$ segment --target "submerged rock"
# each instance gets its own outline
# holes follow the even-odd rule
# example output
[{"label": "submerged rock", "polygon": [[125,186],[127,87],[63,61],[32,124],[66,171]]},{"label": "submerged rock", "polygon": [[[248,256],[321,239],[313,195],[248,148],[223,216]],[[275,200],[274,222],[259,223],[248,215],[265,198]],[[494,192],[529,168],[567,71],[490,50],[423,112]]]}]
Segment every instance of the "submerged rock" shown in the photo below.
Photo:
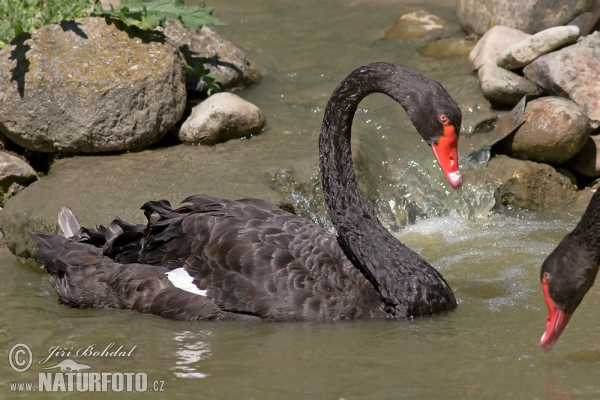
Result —
[{"label": "submerged rock", "polygon": [[475,44],[474,40],[471,38],[442,38],[434,41],[424,46],[418,50],[419,54],[427,57],[436,58],[443,58],[459,56],[467,56],[472,50]]},{"label": "submerged rock", "polygon": [[591,126],[595,129],[600,126],[600,81],[597,76],[600,69],[600,32],[594,32],[575,44],[543,56],[524,68],[523,73],[528,79],[549,94],[569,98],[581,107],[590,119]]},{"label": "submerged rock", "polygon": [[410,39],[423,37],[440,31],[444,27],[445,23],[441,18],[424,10],[418,10],[418,11],[402,15],[395,23],[395,24],[385,31],[384,38],[389,39]]},{"label": "submerged rock", "polygon": [[[179,21],[168,18],[165,29],[160,28],[164,33],[182,52],[188,65],[194,69],[201,64],[212,74],[218,75],[216,81],[223,88],[229,90],[245,86],[260,80],[261,75],[259,69],[246,56],[240,49],[217,34],[213,28],[204,25],[199,33],[191,28],[184,28]],[[198,78],[188,74],[186,80],[187,90],[195,90],[198,84]]]},{"label": "submerged rock", "polygon": [[476,70],[485,65],[497,66],[497,60],[499,55],[506,49],[512,45],[532,36],[519,30],[500,25],[496,25],[486,32],[477,43],[469,55],[469,59]]},{"label": "submerged rock", "polygon": [[512,72],[496,66],[490,65],[485,65],[479,70],[478,75],[481,85],[482,91],[485,97],[490,100],[498,103],[510,105],[516,105],[525,95],[530,94],[536,95],[541,93],[539,89],[526,79]]},{"label": "submerged rock", "polygon": [[576,197],[577,187],[568,175],[560,172],[546,164],[514,159],[500,154],[490,160],[487,168],[488,172],[487,179],[490,183],[496,185],[495,196],[498,202],[503,205],[532,210],[550,209],[567,205]]},{"label": "submerged rock", "polygon": [[588,9],[594,0],[458,0],[457,13],[462,26],[465,30],[483,35],[488,29],[496,25],[501,25],[517,29],[532,34],[554,26],[564,25]]},{"label": "submerged rock", "polygon": [[525,111],[525,123],[518,128],[515,133],[508,136],[498,143],[495,148],[500,152],[519,159],[536,161],[556,165],[564,163],[576,154],[586,142],[591,131],[587,117],[577,105],[570,101],[557,97],[543,97],[530,101],[527,105]]},{"label": "submerged rock", "polygon": [[508,48],[500,54],[497,60],[497,66],[508,69],[514,69],[522,67],[530,63],[541,56],[550,52],[562,46],[573,43],[576,41],[580,34],[579,27],[575,26],[560,26],[544,30],[513,45]]},{"label": "submerged rock", "polygon": [[261,110],[251,103],[244,100],[235,94],[223,92],[214,94],[192,109],[192,114],[183,124],[179,133],[179,139],[184,142],[197,142],[203,144],[214,144],[224,142],[231,139],[249,137],[260,133],[265,124],[265,119]]},{"label": "submerged rock", "polygon": [[183,115],[186,100],[184,62],[180,52],[159,33],[143,31],[101,18],[86,18],[45,26],[33,32],[19,35],[0,51],[0,130],[10,139],[22,147],[39,152],[91,153],[140,149],[159,140]]},{"label": "submerged rock", "polygon": [[[167,199],[175,206],[188,196],[201,193],[232,199],[251,197],[264,199],[278,205],[285,200],[271,188],[269,177],[282,169],[300,169],[298,161],[274,162],[269,156],[269,150],[259,146],[250,147],[238,141],[214,147],[181,145],[172,147],[118,155],[107,155],[100,157],[84,156],[62,159],[56,162],[46,176],[27,187],[19,195],[9,199],[0,215],[0,225],[10,249],[18,257],[31,258],[34,253],[33,243],[27,234],[27,230],[36,230],[46,232],[58,232],[57,214],[62,206],[69,206],[74,210],[83,225],[93,227],[99,224],[109,224],[116,216],[128,222],[139,223],[146,222],[140,207],[149,200]],[[293,160],[292,149],[286,159]],[[256,169],[261,173],[250,173],[250,169]]]}]

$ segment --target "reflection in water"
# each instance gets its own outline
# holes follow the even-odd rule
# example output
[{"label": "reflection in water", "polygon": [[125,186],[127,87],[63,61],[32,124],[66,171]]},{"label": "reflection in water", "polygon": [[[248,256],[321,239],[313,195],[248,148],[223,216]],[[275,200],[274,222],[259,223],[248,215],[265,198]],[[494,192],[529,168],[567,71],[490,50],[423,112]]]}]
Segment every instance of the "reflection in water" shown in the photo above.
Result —
[{"label": "reflection in water", "polygon": [[209,375],[200,372],[196,369],[196,365],[202,360],[210,357],[211,351],[209,343],[198,339],[200,337],[207,337],[212,335],[211,331],[203,330],[198,332],[184,331],[175,333],[174,339],[178,348],[176,352],[177,357],[176,366],[171,368],[176,370],[175,375],[180,378],[204,378]]}]

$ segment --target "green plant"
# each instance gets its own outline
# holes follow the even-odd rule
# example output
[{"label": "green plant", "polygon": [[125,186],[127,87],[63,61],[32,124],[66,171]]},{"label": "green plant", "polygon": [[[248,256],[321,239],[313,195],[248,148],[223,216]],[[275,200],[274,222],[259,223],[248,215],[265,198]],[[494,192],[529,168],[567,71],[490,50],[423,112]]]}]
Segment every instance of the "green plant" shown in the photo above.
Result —
[{"label": "green plant", "polygon": [[210,73],[205,69],[203,64],[199,64],[197,67],[193,68],[188,65],[188,73],[198,78],[198,83],[195,89],[199,92],[204,92],[205,90],[208,97],[214,93],[219,92],[221,88],[217,82],[215,82],[218,76]]},{"label": "green plant", "polygon": [[142,29],[152,30],[159,26],[164,26],[167,18],[178,19],[184,26],[200,30],[202,26],[208,24],[219,25],[223,24],[220,20],[212,16],[214,9],[206,6],[203,0],[196,6],[185,6],[183,0],[154,0],[150,2],[145,2],[142,0],[121,0],[121,6],[107,10],[103,10],[99,0],[91,0],[94,6],[91,16],[100,16],[109,17],[121,20],[128,25],[134,25]]},{"label": "green plant", "polygon": [[0,44],[0,48],[4,47],[13,37],[23,32],[27,32],[48,24],[56,23],[61,20],[79,18],[87,15],[84,11],[86,7],[90,9],[90,2],[86,0],[51,0],[47,1],[39,0],[0,0]]},{"label": "green plant", "polygon": [[43,26],[61,21],[90,16],[108,17],[123,21],[126,25],[133,25],[143,29],[152,30],[159,26],[164,26],[167,18],[179,19],[183,25],[198,30],[205,24],[222,25],[220,20],[212,16],[214,9],[206,6],[203,0],[198,5],[187,7],[182,0],[154,0],[148,3],[141,0],[122,0],[120,7],[104,10],[99,0],[0,0],[0,48],[4,47],[13,37],[21,33],[37,29]]}]

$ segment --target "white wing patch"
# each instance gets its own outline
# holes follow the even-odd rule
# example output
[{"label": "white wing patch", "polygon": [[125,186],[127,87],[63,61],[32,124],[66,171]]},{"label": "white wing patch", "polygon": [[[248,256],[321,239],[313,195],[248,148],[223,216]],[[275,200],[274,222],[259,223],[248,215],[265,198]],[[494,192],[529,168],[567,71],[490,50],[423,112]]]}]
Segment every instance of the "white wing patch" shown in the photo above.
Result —
[{"label": "white wing patch", "polygon": [[168,277],[169,281],[176,287],[182,290],[202,296],[206,296],[207,290],[200,290],[193,282],[193,277],[189,275],[187,271],[182,267],[181,267],[165,273]]}]

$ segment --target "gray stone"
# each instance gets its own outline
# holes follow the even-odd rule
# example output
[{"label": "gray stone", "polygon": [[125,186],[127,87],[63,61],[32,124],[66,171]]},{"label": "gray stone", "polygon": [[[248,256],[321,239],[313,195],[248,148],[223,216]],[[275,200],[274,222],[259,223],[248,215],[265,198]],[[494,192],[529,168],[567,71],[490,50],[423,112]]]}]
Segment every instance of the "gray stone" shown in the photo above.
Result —
[{"label": "gray stone", "polygon": [[536,211],[563,207],[573,201],[577,192],[577,187],[569,176],[546,164],[514,159],[500,154],[490,160],[487,167],[487,179],[488,183],[496,186],[495,196],[499,204]]},{"label": "gray stone", "polygon": [[570,26],[564,26],[549,28],[538,33],[511,46],[501,53],[497,60],[497,65],[502,68],[511,69],[519,68],[529,64],[539,57],[567,44],[574,43],[580,35],[579,27],[572,25]]},{"label": "gray stone", "polygon": [[[140,208],[146,201],[166,199],[176,205],[188,196],[201,193],[232,199],[251,197],[264,199],[278,205],[285,200],[271,188],[271,176],[283,169],[291,169],[301,172],[305,161],[275,162],[269,156],[271,149],[255,145],[250,151],[248,143],[233,141],[218,147],[180,145],[167,148],[99,157],[87,156],[78,156],[57,161],[46,176],[30,185],[21,193],[9,199],[0,214],[0,227],[12,252],[20,257],[31,258],[34,253],[34,247],[26,231],[58,232],[57,214],[62,206],[70,206],[75,212],[84,226],[94,227],[98,224],[109,224],[116,216],[128,222],[141,223],[146,221]],[[290,149],[288,160],[293,158],[294,149]],[[310,159],[311,172],[315,161]],[[261,173],[251,173],[252,168]]]},{"label": "gray stone", "polygon": [[514,73],[499,67],[490,65],[485,65],[479,70],[478,75],[481,85],[483,94],[487,99],[498,103],[510,105],[515,105],[527,94],[532,94],[536,95],[540,93],[539,89],[526,79]]},{"label": "gray stone", "polygon": [[592,4],[587,12],[579,15],[566,25],[575,25],[579,27],[581,36],[587,36],[591,32],[598,21],[600,17],[600,0],[593,0]]},{"label": "gray stone", "polygon": [[586,210],[596,190],[600,189],[600,182],[597,180],[589,186],[579,191],[575,197],[568,205],[569,214],[570,213],[580,217]]},{"label": "gray stone", "polygon": [[482,66],[487,65],[497,66],[497,61],[499,54],[514,44],[532,36],[519,30],[500,25],[496,25],[486,32],[477,43],[469,55],[469,59],[476,70],[480,69]]},{"label": "gray stone", "polygon": [[37,179],[37,175],[34,169],[26,162],[19,158],[0,150],[0,187],[2,190],[2,194],[0,197],[0,205],[4,204],[5,200],[11,197],[20,191],[28,184]]},{"label": "gray stone", "polygon": [[580,108],[572,102],[558,97],[543,97],[530,101],[527,105],[525,111],[525,123],[519,127],[515,133],[508,136],[498,143],[495,148],[500,152],[519,159],[536,161],[556,165],[564,163],[576,154],[585,144],[591,131],[588,119]]},{"label": "gray stone", "polygon": [[489,29],[497,24],[517,29],[532,34],[551,27],[564,25],[589,8],[593,0],[458,0],[457,13],[462,26],[465,30],[482,35]]},{"label": "gray stone", "polygon": [[[246,56],[240,49],[219,35],[213,28],[204,25],[199,33],[191,28],[184,28],[179,21],[168,18],[165,29],[159,28],[181,51],[185,57],[187,64],[194,69],[201,64],[212,74],[218,75],[216,80],[224,89],[231,90],[245,86],[259,81],[261,76],[259,69]],[[194,90],[198,83],[198,78],[188,74],[186,80],[187,90]]]},{"label": "gray stone", "polygon": [[543,56],[524,68],[523,73],[528,79],[549,94],[569,98],[581,107],[590,119],[591,126],[595,129],[600,126],[600,81],[599,77],[600,65],[600,32],[594,32],[575,44]]},{"label": "gray stone", "polygon": [[21,146],[34,151],[71,153],[78,152],[94,153],[110,151],[136,150],[158,141],[182,116],[186,101],[184,63],[181,53],[159,33],[124,27],[119,22],[109,22],[102,18],[86,18],[45,26],[36,31],[19,35],[0,51],[0,92],[4,93],[0,108],[0,129],[7,137]]},{"label": "gray stone", "polygon": [[254,105],[231,93],[225,92],[214,94],[192,109],[192,115],[182,124],[179,134],[179,139],[184,142],[198,142],[204,144],[214,144],[237,138],[249,137],[260,133],[265,124],[265,119],[261,110]]},{"label": "gray stone", "polygon": [[600,136],[590,136],[590,137],[580,151],[573,157],[568,162],[569,167],[575,171],[585,176],[592,177],[600,177]]}]

